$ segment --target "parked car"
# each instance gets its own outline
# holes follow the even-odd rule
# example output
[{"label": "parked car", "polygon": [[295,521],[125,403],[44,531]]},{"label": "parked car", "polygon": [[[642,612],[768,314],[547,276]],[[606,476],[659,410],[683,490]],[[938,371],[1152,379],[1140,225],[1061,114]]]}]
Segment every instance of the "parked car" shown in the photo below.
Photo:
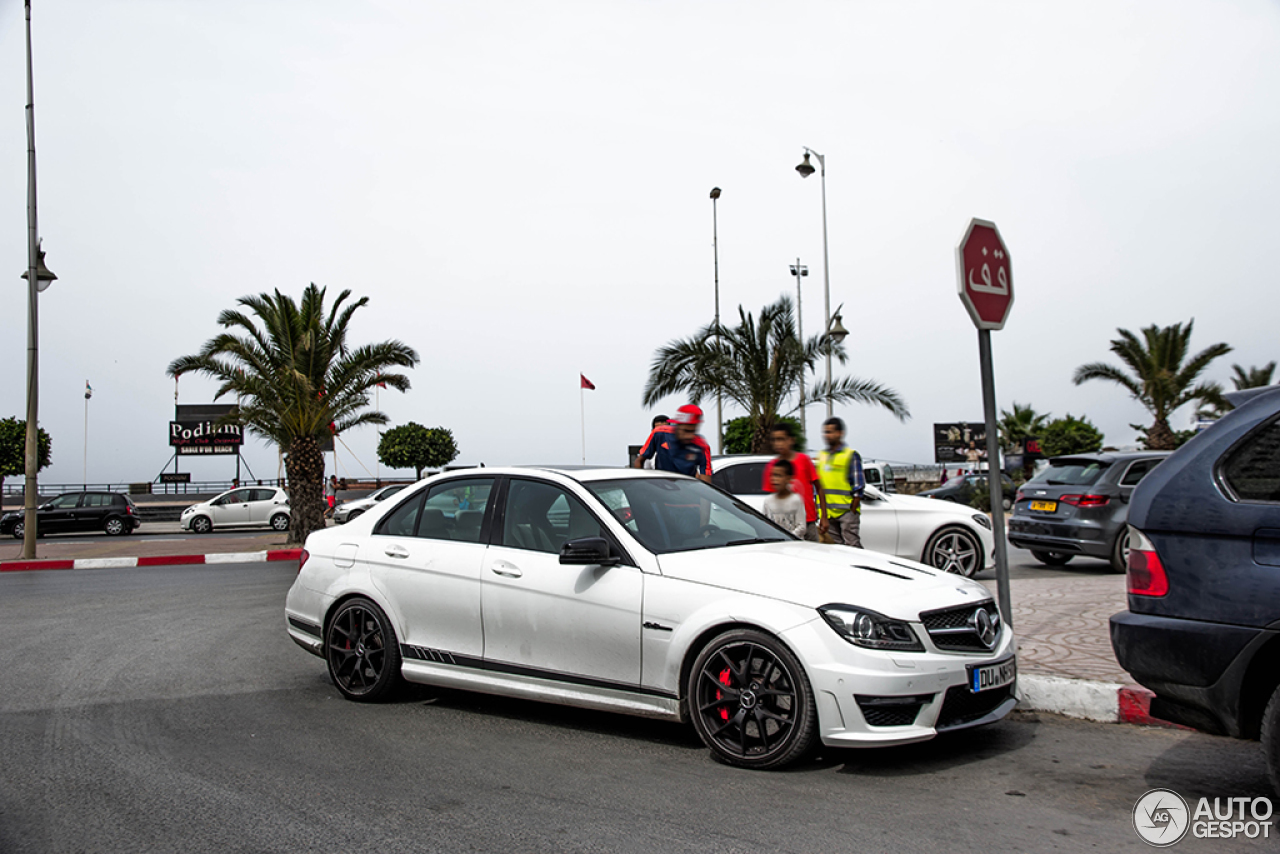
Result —
[{"label": "parked car", "polygon": [[1017,492],[1012,516],[1008,526],[1008,539],[1013,546],[1030,550],[1037,561],[1048,566],[1063,566],[1078,554],[1107,560],[1116,573],[1127,569],[1127,519],[1130,499],[1135,487],[1169,455],[1166,451],[1087,453],[1054,458]]},{"label": "parked car", "polygon": [[325,662],[339,693],[356,702],[385,699],[402,680],[691,723],[714,757],[728,764],[760,769],[781,767],[818,744],[853,746],[893,745],[926,741],[940,732],[995,722],[1014,706],[1015,640],[986,589],[976,582],[870,552],[797,540],[733,497],[699,480],[659,471],[508,469],[445,473],[429,478],[349,523],[310,534],[299,573],[284,603],[288,635]]},{"label": "parked car", "polygon": [[382,487],[359,499],[344,502],[336,507],[332,518],[339,525],[357,517],[380,502],[404,489],[408,484],[393,484]]},{"label": "parked car", "polygon": [[889,463],[872,460],[863,460],[864,475],[866,483],[873,486],[882,492],[893,493],[898,492],[892,467]]},{"label": "parked car", "polygon": [[[67,532],[100,530],[113,536],[132,533],[142,523],[136,506],[127,495],[109,492],[78,492],[60,494],[37,508],[37,536]],[[0,519],[0,535],[9,534],[20,540],[25,536],[25,512],[20,510],[6,513]]]},{"label": "parked car", "polygon": [[[918,497],[943,500],[969,506],[972,501],[975,489],[984,489],[988,487],[988,475],[985,471],[954,476],[941,486],[917,493]],[[1014,501],[1015,487],[1008,475],[1002,474],[1003,501],[1002,506],[1007,511],[1011,509]]]},{"label": "parked car", "polygon": [[284,489],[273,487],[246,487],[225,492],[207,501],[186,508],[181,515],[181,525],[183,529],[199,533],[207,533],[218,527],[268,526],[277,531],[286,531],[290,526],[290,512],[288,494]]},{"label": "parked car", "polygon": [[[868,484],[864,492],[860,533],[864,548],[923,563],[968,577],[994,564],[994,544],[990,518],[968,507],[960,507],[950,502],[930,501],[913,496],[885,493]],[[763,471],[773,457],[765,455],[736,455],[713,459],[713,484],[737,497],[760,512],[766,494],[763,485]]]},{"label": "parked car", "polygon": [[1128,609],[1111,617],[1111,640],[1119,664],[1156,695],[1150,707],[1153,716],[1218,734],[1261,740],[1273,784],[1280,792],[1280,385],[1226,395],[1236,408],[1167,458],[1136,487],[1129,505]]}]

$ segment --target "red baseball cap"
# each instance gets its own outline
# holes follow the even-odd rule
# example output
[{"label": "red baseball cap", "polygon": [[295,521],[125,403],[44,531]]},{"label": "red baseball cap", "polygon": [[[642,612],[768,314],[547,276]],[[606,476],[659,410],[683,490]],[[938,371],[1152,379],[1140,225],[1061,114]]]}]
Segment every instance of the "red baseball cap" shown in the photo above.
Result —
[{"label": "red baseball cap", "polygon": [[693,405],[685,405],[678,408],[675,416],[671,419],[674,424],[690,424],[696,426],[702,422],[703,418],[703,412],[700,407]]}]

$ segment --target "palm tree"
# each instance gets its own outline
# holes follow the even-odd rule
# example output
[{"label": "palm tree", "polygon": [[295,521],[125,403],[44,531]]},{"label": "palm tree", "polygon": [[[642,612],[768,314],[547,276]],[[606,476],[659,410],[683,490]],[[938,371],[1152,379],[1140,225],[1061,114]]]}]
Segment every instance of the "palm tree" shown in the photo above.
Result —
[{"label": "palm tree", "polygon": [[1050,415],[1036,413],[1032,406],[1018,404],[1015,400],[1012,411],[1002,410],[998,426],[1002,448],[1007,451],[1022,443],[1026,438],[1039,436],[1049,421]]},{"label": "palm tree", "polygon": [[386,414],[369,409],[370,390],[378,383],[406,392],[411,386],[405,375],[386,371],[390,367],[412,367],[420,360],[415,350],[396,340],[352,348],[347,341],[349,323],[354,312],[368,303],[367,296],[345,305],[352,291],[344,289],[326,312],[324,290],[311,283],[304,291],[300,303],[279,292],[239,298],[238,304],[248,309],[254,317],[234,308],[221,312],[217,322],[226,330],[207,341],[197,354],[175,359],[166,369],[170,377],[197,371],[221,382],[214,398],[230,394],[239,400],[239,421],[254,433],[273,442],[288,453],[286,469],[292,516],[289,541],[300,544],[313,531],[324,527],[322,489],[325,466],[318,439],[365,424],[386,424]]},{"label": "palm tree", "polygon": [[[819,358],[829,351],[843,365],[848,359],[843,347],[815,336],[802,343],[797,337],[792,302],[785,296],[760,311],[759,321],[739,307],[740,322],[732,327],[710,324],[698,331],[692,338],[672,341],[655,352],[643,395],[644,405],[651,406],[670,394],[683,393],[696,403],[719,394],[741,407],[752,421],[752,447],[755,452],[768,451],[770,433],[778,416],[797,412],[801,406],[817,402],[860,402],[883,406],[901,421],[909,417],[909,410],[897,392],[876,382],[850,377],[812,384],[802,402],[798,395],[802,373],[813,370]],[[793,394],[797,396],[793,405],[786,407]]]},{"label": "palm tree", "polygon": [[1121,385],[1153,415],[1153,424],[1145,429],[1147,446],[1154,450],[1173,450],[1179,442],[1168,421],[1172,413],[1185,404],[1195,401],[1211,401],[1221,394],[1221,388],[1216,382],[1196,383],[1197,379],[1213,360],[1230,352],[1232,348],[1224,343],[1214,344],[1188,359],[1189,341],[1194,323],[1193,319],[1184,326],[1179,322],[1165,328],[1154,325],[1141,329],[1142,341],[1127,329],[1118,329],[1119,338],[1112,340],[1110,348],[1129,369],[1130,373],[1106,363],[1094,362],[1076,368],[1073,381],[1078,385],[1090,380],[1105,380]]},{"label": "palm tree", "polygon": [[1252,367],[1246,370],[1236,363],[1232,365],[1235,376],[1231,379],[1236,390],[1265,387],[1273,384],[1273,378],[1277,365],[1275,360],[1262,367]]}]

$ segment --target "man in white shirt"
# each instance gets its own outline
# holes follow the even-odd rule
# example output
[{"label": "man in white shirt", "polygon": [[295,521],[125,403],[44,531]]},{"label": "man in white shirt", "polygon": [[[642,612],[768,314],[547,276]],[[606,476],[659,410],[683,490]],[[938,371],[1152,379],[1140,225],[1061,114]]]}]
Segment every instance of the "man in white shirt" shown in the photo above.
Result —
[{"label": "man in white shirt", "polygon": [[771,483],[773,490],[763,501],[763,514],[773,522],[800,539],[804,539],[807,527],[807,516],[805,503],[799,495],[791,491],[791,480],[794,470],[792,464],[783,458],[773,462],[771,473]]}]

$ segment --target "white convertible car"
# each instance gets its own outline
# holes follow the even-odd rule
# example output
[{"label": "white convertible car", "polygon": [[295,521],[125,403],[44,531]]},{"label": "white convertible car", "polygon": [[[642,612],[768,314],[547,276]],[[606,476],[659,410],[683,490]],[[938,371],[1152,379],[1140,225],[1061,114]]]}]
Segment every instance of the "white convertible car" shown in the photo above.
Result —
[{"label": "white convertible car", "polygon": [[797,541],[736,499],[695,479],[656,471],[529,469],[462,470],[426,479],[346,524],[311,534],[286,603],[286,628],[293,641],[326,661],[333,683],[349,700],[370,701],[388,697],[405,681],[690,722],[718,760],[746,768],[774,768],[796,760],[818,743],[839,746],[895,745],[928,740],[938,733],[997,721],[1015,706],[1015,640],[986,589],[972,580],[873,552]]},{"label": "white convertible car", "polygon": [[[896,493],[889,494],[868,483],[864,492],[860,532],[863,548],[924,563],[930,566],[968,577],[994,565],[994,542],[991,519],[986,515],[966,506]],[[763,473],[767,464],[776,457],[764,455],[716,457],[713,461],[713,483],[760,511],[767,493],[763,490]]]}]

